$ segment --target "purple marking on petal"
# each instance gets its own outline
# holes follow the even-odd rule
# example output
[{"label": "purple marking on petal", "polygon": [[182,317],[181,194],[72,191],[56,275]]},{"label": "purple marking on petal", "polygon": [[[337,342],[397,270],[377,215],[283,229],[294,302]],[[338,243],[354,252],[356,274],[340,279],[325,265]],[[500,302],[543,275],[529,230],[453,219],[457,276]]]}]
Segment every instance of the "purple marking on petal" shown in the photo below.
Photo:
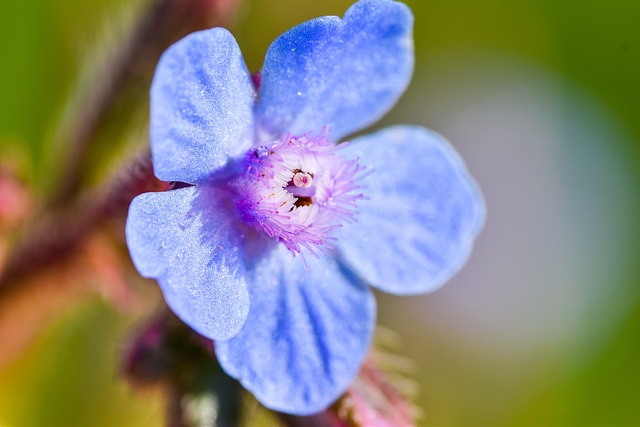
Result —
[{"label": "purple marking on petal", "polygon": [[228,374],[236,378],[267,407],[284,412],[305,415],[323,410],[343,393],[356,374],[368,349],[375,321],[375,301],[371,292],[361,280],[347,272],[329,256],[309,259],[309,271],[293,259],[284,247],[280,246],[250,269],[251,309],[244,328],[233,339],[215,342],[216,352],[222,366]]}]

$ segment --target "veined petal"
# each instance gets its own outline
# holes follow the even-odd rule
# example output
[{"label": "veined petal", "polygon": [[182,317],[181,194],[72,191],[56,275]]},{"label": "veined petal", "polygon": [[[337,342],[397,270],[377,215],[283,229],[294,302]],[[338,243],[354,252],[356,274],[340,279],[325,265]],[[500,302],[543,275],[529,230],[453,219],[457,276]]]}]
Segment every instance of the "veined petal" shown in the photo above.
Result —
[{"label": "veined petal", "polygon": [[474,239],[484,223],[485,207],[481,194],[462,161],[451,145],[439,134],[417,126],[398,126],[353,140],[344,152],[353,156],[359,156],[359,163],[371,171],[362,181],[363,192],[368,199],[359,202],[357,223],[347,225],[338,231],[338,247],[347,262],[373,286],[385,291],[397,294],[411,294],[435,290],[460,269],[469,255]]},{"label": "veined petal", "polygon": [[412,13],[404,4],[386,0],[362,0],[353,5],[341,20],[337,17],[323,17],[311,20],[293,28],[275,40],[268,50],[264,63],[260,94],[256,112],[259,130],[272,138],[291,132],[299,135],[305,132],[319,132],[325,125],[331,128],[331,138],[335,141],[376,121],[392,107],[408,85],[413,69]]},{"label": "veined petal", "polygon": [[161,180],[196,183],[201,181],[226,163],[230,157],[238,156],[251,146],[254,131],[252,110],[255,97],[254,89],[237,43],[227,30],[218,27],[191,34],[171,46],[162,56],[157,67],[151,89],[150,138],[155,174]]},{"label": "veined petal", "polygon": [[225,339],[235,335],[242,326],[248,313],[249,303],[242,251],[242,237],[232,220],[233,216],[220,207],[222,197],[220,190],[198,186],[163,192],[142,194],[135,198],[130,207],[126,227],[127,242],[133,262],[143,276],[157,279],[167,303],[181,319],[199,333],[213,339]]},{"label": "veined petal", "polygon": [[219,361],[227,373],[236,378],[266,406],[274,410],[303,415],[319,412],[328,406],[344,392],[357,372],[369,346],[375,315],[375,302],[370,291],[359,279],[342,270],[331,257],[307,258],[309,271],[305,271],[302,260],[293,257],[283,245],[278,245],[274,252],[260,261],[250,273],[252,278],[250,290],[252,305],[245,327],[234,337],[226,341],[216,341],[215,346]]}]

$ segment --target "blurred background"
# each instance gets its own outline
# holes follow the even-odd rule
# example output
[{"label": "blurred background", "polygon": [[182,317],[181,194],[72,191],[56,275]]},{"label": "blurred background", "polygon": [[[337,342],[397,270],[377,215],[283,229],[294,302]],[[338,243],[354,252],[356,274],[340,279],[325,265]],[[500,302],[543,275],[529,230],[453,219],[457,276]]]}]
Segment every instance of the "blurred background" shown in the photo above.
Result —
[{"label": "blurred background", "polygon": [[[378,294],[380,324],[398,334],[397,352],[410,360],[409,374],[417,384],[416,400],[422,411],[420,426],[537,426],[640,426],[640,131],[640,1],[626,0],[602,2],[533,0],[406,1],[415,13],[416,72],[411,85],[394,110],[377,127],[400,123],[420,123],[446,136],[460,152],[484,193],[488,209],[487,222],[467,266],[448,284],[436,293],[408,298]],[[0,426],[140,426],[161,424],[162,402],[154,392],[138,393],[118,379],[118,359],[131,327],[158,304],[158,293],[148,281],[125,285],[121,250],[111,248],[99,232],[87,245],[82,262],[43,278],[37,292],[0,303]],[[91,72],[100,67],[143,9],[145,2],[117,0],[25,0],[0,3],[0,163],[20,179],[22,191],[5,193],[0,203],[8,206],[8,194],[23,194],[18,202],[31,209],[48,194],[62,167],[57,160],[65,151],[61,128],[81,91],[91,91]],[[292,25],[320,15],[342,15],[351,1],[273,0],[244,0],[229,24],[243,51],[250,70],[259,70],[268,43]],[[117,163],[145,144],[146,101],[133,105],[125,100],[101,135],[101,146],[92,153],[94,165],[85,172],[87,187],[101,181]],[[131,87],[131,99],[145,99],[146,81]],[[0,244],[0,258],[7,254],[8,241]]]}]

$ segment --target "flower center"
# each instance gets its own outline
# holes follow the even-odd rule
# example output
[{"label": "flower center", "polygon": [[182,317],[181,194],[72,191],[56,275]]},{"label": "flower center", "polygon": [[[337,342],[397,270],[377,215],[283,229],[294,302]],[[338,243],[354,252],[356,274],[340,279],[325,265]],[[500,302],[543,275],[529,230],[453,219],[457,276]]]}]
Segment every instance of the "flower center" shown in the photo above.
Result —
[{"label": "flower center", "polygon": [[232,184],[236,191],[236,203],[243,221],[283,243],[294,255],[305,248],[316,255],[316,250],[332,249],[335,239],[331,234],[345,222],[350,222],[356,212],[358,199],[362,197],[354,180],[361,170],[356,160],[344,160],[336,154],[341,147],[329,142],[326,132],[313,137],[306,136],[296,137],[288,135],[281,140],[251,149],[244,158],[242,174],[234,180]]}]

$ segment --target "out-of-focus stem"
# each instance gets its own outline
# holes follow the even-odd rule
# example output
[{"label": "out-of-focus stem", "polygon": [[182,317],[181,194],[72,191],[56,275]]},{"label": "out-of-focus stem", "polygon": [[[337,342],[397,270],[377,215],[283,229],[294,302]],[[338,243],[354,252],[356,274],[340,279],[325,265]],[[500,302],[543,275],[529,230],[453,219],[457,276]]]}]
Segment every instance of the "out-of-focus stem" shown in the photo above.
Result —
[{"label": "out-of-focus stem", "polygon": [[28,230],[12,253],[0,275],[0,298],[6,293],[11,291],[22,279],[48,265],[65,257],[77,247],[94,227],[109,217],[125,214],[129,204],[136,195],[154,188],[161,189],[162,185],[153,175],[150,152],[146,151],[136,157],[109,182],[96,190],[76,199],[74,203],[48,211]]},{"label": "out-of-focus stem", "polygon": [[279,417],[282,423],[287,427],[347,427],[335,414],[327,410],[318,414],[307,416],[297,416],[286,414],[279,414]]},{"label": "out-of-focus stem", "polygon": [[178,386],[172,383],[167,386],[166,395],[166,427],[187,427],[183,405],[183,390]]},{"label": "out-of-focus stem", "polygon": [[69,138],[68,156],[65,161],[62,178],[59,187],[53,196],[52,205],[59,206],[69,202],[79,191],[89,148],[99,131],[100,127],[121,96],[134,80],[141,79],[150,81],[156,63],[161,54],[169,45],[190,32],[216,25],[222,25],[229,20],[240,0],[155,0],[121,47],[102,69],[101,73],[93,80],[91,88],[77,110],[77,117],[72,118],[72,127]]},{"label": "out-of-focus stem", "polygon": [[153,70],[161,53],[172,43],[190,32],[210,26],[224,24],[233,14],[240,0],[154,0],[116,56],[112,58],[99,76],[77,110],[77,117],[73,117],[70,140],[69,155],[62,170],[64,174],[58,191],[54,194],[52,202],[14,250],[0,273],[0,297],[24,277],[36,270],[68,255],[96,225],[109,216],[126,212],[126,208],[134,196],[149,189],[148,184],[154,181],[149,153],[140,156],[124,169],[116,179],[94,192],[79,197],[83,170],[90,146],[108,115],[131,83],[138,79],[150,81]]}]

